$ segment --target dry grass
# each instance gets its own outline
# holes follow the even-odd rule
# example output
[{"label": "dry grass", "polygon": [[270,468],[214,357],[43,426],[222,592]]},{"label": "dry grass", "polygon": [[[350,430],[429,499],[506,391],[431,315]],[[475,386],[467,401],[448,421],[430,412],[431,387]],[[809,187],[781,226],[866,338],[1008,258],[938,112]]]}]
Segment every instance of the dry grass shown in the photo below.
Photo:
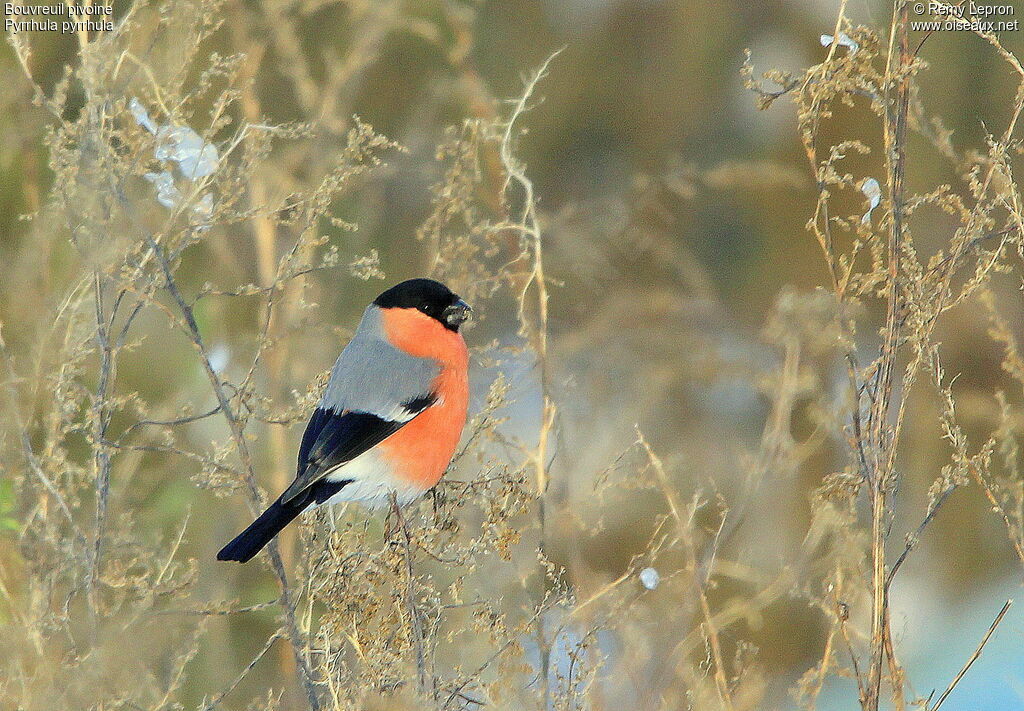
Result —
[{"label": "dry grass", "polygon": [[[134,4],[111,34],[82,35],[62,78],[45,82],[25,35],[11,37],[24,111],[7,130],[47,154],[46,175],[24,170],[28,208],[4,265],[2,505],[0,696],[5,707],[23,709],[301,708],[681,708],[741,710],[765,707],[782,675],[755,641],[759,625],[790,603],[821,629],[788,694],[800,708],[818,709],[824,688],[843,681],[864,710],[941,707],[978,657],[1010,607],[1008,601],[947,689],[934,700],[915,686],[893,626],[889,591],[943,510],[963,489],[978,489],[1024,566],[1024,495],[1018,440],[1024,417],[1024,364],[1004,298],[1021,284],[1024,224],[1013,170],[1024,98],[1024,69],[993,35],[980,35],[1017,84],[1005,121],[981,146],[957,149],[919,91],[927,39],[909,37],[907,6],[895,3],[889,28],[851,26],[842,3],[834,28],[857,42],[856,52],[836,44],[800,76],[742,71],[763,109],[791,99],[817,197],[807,228],[820,249],[828,279],[810,294],[782,288],[757,343],[730,358],[706,345],[729,321],[697,257],[672,244],[664,202],[687,199],[696,184],[792,184],[799,179],[759,163],[636,178],[628,207],[610,221],[597,205],[545,212],[519,145],[557,53],[530,75],[519,98],[504,105],[490,96],[466,58],[473,41],[469,9],[445,2],[427,17],[396,3],[345,3],[343,19],[351,33],[345,53],[304,46],[303,27],[316,13],[272,1],[257,10],[202,0],[173,0],[158,8]],[[348,333],[327,325],[406,269],[438,275],[482,308],[483,324],[469,333],[482,394],[448,479],[410,512],[408,532],[386,536],[384,522],[355,509],[314,513],[248,568],[216,564],[212,551],[289,478],[292,443],[319,396],[328,364]],[[442,55],[466,106],[462,121],[439,137],[434,164],[355,117],[347,104],[396,32],[424,42]],[[662,395],[725,373],[767,402],[755,437],[738,453],[724,445],[744,438],[719,424],[717,452],[679,423],[642,428]],[[942,334],[951,315],[968,308],[986,314],[1010,386],[982,394],[991,413],[985,431],[961,418],[956,378],[946,374]],[[381,176],[419,170],[434,176],[429,214],[386,271],[383,245],[362,243],[359,220],[373,218]],[[670,279],[612,290],[561,319],[556,311],[563,282],[583,283],[603,258],[625,273],[635,261],[658,259]],[[778,563],[756,553],[764,507],[802,471],[817,483],[791,550],[779,523]],[[945,456],[913,521],[897,520],[912,421],[929,423]],[[159,128],[192,127],[198,147],[216,146],[214,168],[190,177]],[[960,182],[923,188],[913,179],[916,161],[948,161]],[[262,102],[282,72],[293,89],[287,112]],[[870,114],[875,132],[856,136],[842,122],[848,110]],[[939,214],[947,229],[917,236],[920,215]],[[865,216],[867,178],[881,185],[880,204]],[[159,174],[167,170],[174,186],[158,200]],[[479,339],[490,318],[509,327]],[[150,129],[131,106],[135,97],[152,119]]]}]

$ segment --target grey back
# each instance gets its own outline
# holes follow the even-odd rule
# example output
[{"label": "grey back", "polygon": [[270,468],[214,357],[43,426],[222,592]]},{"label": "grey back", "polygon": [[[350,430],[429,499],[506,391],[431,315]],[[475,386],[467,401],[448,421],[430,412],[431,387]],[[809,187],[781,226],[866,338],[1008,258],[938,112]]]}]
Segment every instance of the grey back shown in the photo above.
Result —
[{"label": "grey back", "polygon": [[440,365],[432,359],[411,356],[391,345],[385,338],[380,308],[371,304],[366,310],[354,335],[335,363],[320,406],[340,412],[344,410],[369,413],[389,419],[400,419],[403,414],[398,409],[401,404],[429,394],[432,382],[440,372]]}]

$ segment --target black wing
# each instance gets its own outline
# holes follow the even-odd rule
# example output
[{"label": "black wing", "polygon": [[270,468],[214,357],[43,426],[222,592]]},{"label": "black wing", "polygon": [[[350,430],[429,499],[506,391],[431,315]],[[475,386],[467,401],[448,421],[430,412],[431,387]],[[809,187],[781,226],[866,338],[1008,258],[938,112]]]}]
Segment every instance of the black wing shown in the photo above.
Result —
[{"label": "black wing", "polygon": [[339,414],[333,410],[318,407],[307,426],[300,444],[296,479],[281,497],[282,502],[286,503],[321,479],[332,469],[351,460],[375,446],[392,434],[436,401],[436,396],[426,395],[414,399],[402,405],[399,414],[406,415],[394,421],[371,413],[346,411]]}]

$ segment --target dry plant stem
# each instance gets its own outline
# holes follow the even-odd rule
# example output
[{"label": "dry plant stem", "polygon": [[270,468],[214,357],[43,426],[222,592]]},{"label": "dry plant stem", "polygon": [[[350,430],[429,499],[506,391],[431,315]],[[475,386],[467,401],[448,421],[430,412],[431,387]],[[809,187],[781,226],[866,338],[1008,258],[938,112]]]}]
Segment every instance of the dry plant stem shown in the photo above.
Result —
[{"label": "dry plant stem", "polygon": [[[397,536],[402,547],[405,581],[404,601],[409,619],[409,635],[416,653],[417,671],[417,690],[421,695],[426,691],[427,682],[426,658],[422,620],[416,604],[415,587],[415,577],[412,564],[412,539],[408,524],[402,514],[396,497],[393,493],[390,497],[390,509],[385,527],[384,536],[385,541],[389,541],[393,536]],[[395,522],[392,529],[390,521],[393,517]]]},{"label": "dry plant stem", "polygon": [[76,533],[76,537],[81,541],[85,542],[85,537],[78,528],[65,500],[51,479],[46,475],[32,449],[30,440],[27,433],[23,428],[19,428],[21,432],[21,438],[26,459],[30,468],[57,503],[65,517],[71,529]]},{"label": "dry plant stem", "polygon": [[[463,698],[462,691],[471,681],[477,678],[512,646],[519,643],[518,638],[512,637],[496,650],[478,667],[471,673],[450,692],[442,707],[446,709],[458,698]],[[536,624],[538,619],[549,609],[547,604],[541,604],[537,609],[529,622],[531,624]]]},{"label": "dry plant stem", "polygon": [[211,711],[221,704],[225,697],[233,691],[244,679],[251,671],[259,661],[263,658],[273,645],[282,635],[279,630],[269,638],[263,647],[252,660],[239,674],[229,686],[229,687],[215,697],[203,707],[203,711]]},{"label": "dry plant stem", "polygon": [[822,660],[816,677],[815,684],[809,696],[809,708],[815,708],[817,705],[817,700],[822,690],[835,653],[834,648],[837,636],[841,622],[837,619],[835,623],[830,627],[822,653]]},{"label": "dry plant stem", "polygon": [[903,551],[891,567],[887,578],[886,585],[887,589],[891,585],[896,574],[909,555],[915,548],[924,530],[934,518],[945,501],[955,490],[957,486],[953,485],[943,491],[930,508],[922,522],[918,527],[913,534],[909,536],[907,542]]},{"label": "dry plant stem", "polygon": [[969,468],[972,477],[983,491],[992,508],[1000,517],[1003,521],[1015,551],[1022,563],[1024,563],[1024,547],[1019,537],[1015,532],[1016,528],[1012,523],[1004,508],[996,497],[991,487],[981,474],[976,466],[972,464]]},{"label": "dry plant stem", "polygon": [[106,432],[110,417],[106,404],[109,395],[108,390],[112,378],[113,364],[113,356],[104,315],[102,285],[99,272],[95,270],[93,282],[96,325],[95,336],[100,355],[99,377],[92,409],[95,462],[96,471],[95,482],[96,505],[94,543],[90,575],[90,605],[94,621],[97,615],[96,584],[100,574],[103,534],[109,496],[111,460],[106,441]]},{"label": "dry plant stem", "polygon": [[679,539],[683,544],[687,567],[691,572],[692,582],[700,607],[704,632],[711,650],[714,667],[714,679],[722,707],[731,710],[733,705],[725,670],[720,638],[710,607],[706,593],[706,583],[698,562],[693,534],[693,518],[697,508],[696,499],[691,506],[688,514],[684,520],[681,507],[677,501],[663,464],[638,429],[638,440],[643,448],[655,473],[677,527]]},{"label": "dry plant stem", "polygon": [[9,402],[8,411],[16,427],[16,431],[22,444],[23,453],[29,468],[38,479],[49,494],[53,497],[66,520],[70,529],[81,544],[86,545],[86,538],[75,521],[70,508],[60,491],[43,469],[35,453],[26,427],[20,416],[21,411],[18,400],[17,391],[14,384],[17,378],[1,332],[0,334],[0,350],[3,354],[8,377],[6,387]]},{"label": "dry plant stem", "polygon": [[[836,293],[841,297],[843,289],[837,270],[835,254],[828,215],[828,204],[823,192],[820,189],[813,222],[815,235],[818,240],[827,264],[831,280]],[[845,10],[848,0],[841,0],[832,37],[839,39],[845,17]],[[805,149],[813,171],[817,174],[818,169],[816,148],[813,140],[805,141]],[[832,62],[839,47],[838,41],[834,41],[830,44],[828,54],[822,65],[822,72],[826,71]],[[819,118],[819,113],[816,107],[818,99],[816,97],[813,112],[815,120],[812,136],[816,135]],[[819,228],[819,216],[824,218],[821,221]]]},{"label": "dry plant stem", "polygon": [[[176,284],[171,266],[162,248],[151,235],[147,235],[147,241],[164,275],[167,289],[185,320],[189,336],[199,353],[202,364],[218,402],[220,410],[229,426],[239,456],[245,469],[244,478],[247,490],[250,510],[256,515],[264,503],[255,477],[253,465],[241,422],[237,419],[219,378],[210,363],[209,357],[191,307],[186,302]],[[287,632],[290,641],[302,684],[311,708],[318,711],[321,707],[314,679],[304,653],[305,638],[298,626],[295,613],[295,604],[276,540],[272,540],[267,547],[273,569],[277,578],[281,595],[281,604]]]},{"label": "dry plant stem", "polygon": [[864,676],[861,671],[857,655],[853,647],[848,627],[849,609],[839,600],[838,591],[844,588],[844,579],[840,570],[837,575],[836,587],[833,591],[833,602],[836,608],[837,623],[844,642],[846,651],[849,658],[853,675],[857,685],[859,701],[862,707],[866,702],[867,696]]},{"label": "dry plant stem", "polygon": [[[875,398],[870,412],[868,433],[872,456],[869,485],[872,516],[871,541],[872,576],[871,645],[867,707],[868,711],[877,711],[880,699],[881,683],[887,636],[887,590],[885,553],[886,517],[890,503],[888,499],[898,434],[887,424],[893,405],[893,384],[900,333],[899,320],[901,305],[899,279],[904,227],[903,216],[906,130],[909,101],[909,77],[907,69],[911,60],[907,29],[909,7],[904,0],[895,0],[886,71],[886,101],[885,142],[890,208],[890,228],[887,253],[888,271],[886,321],[882,349],[877,368]],[[896,676],[892,680],[894,698],[903,694]]]},{"label": "dry plant stem", "polygon": [[[557,411],[550,394],[548,374],[548,293],[544,268],[542,231],[539,223],[533,183],[526,175],[524,167],[513,154],[514,132],[518,120],[527,110],[529,101],[551,62],[562,50],[558,50],[549,56],[526,85],[505,126],[500,145],[500,158],[507,175],[502,192],[508,200],[509,189],[513,183],[523,189],[522,210],[515,228],[527,242],[533,264],[520,291],[518,315],[521,332],[529,336],[536,353],[542,399],[541,418],[536,449],[531,455],[535,474],[540,551],[543,556],[546,548],[546,493],[549,487],[548,446]],[[543,617],[538,615],[537,619],[541,667],[541,686],[545,709],[549,704],[549,675],[550,647],[546,640]],[[536,321],[531,328],[526,312],[527,296],[532,285],[536,287],[537,312]],[[545,598],[547,573],[541,565],[540,584],[540,600]]]},{"label": "dry plant stem", "polygon": [[[252,222],[253,235],[256,249],[259,284],[269,291],[263,305],[262,321],[266,324],[260,344],[267,338],[271,338],[276,324],[288,321],[284,314],[279,313],[287,302],[284,293],[285,285],[280,285],[283,304],[279,309],[274,309],[274,294],[279,285],[276,228],[266,209],[269,191],[261,173],[257,170],[251,177],[248,184],[251,206],[255,213]],[[240,105],[246,120],[251,126],[262,123],[261,107],[255,88],[255,79],[266,51],[265,43],[251,42],[245,66],[247,74],[245,86],[240,96]],[[272,483],[275,490],[282,490],[286,487],[288,470],[285,431],[284,426],[269,426],[268,431],[273,476]],[[287,339],[281,339],[270,349],[266,371],[268,392],[275,398],[282,394],[283,373],[287,359],[286,349]],[[289,528],[276,538],[283,564],[290,564],[293,550],[294,532]],[[283,668],[287,664],[286,650],[280,647],[278,655]]]},{"label": "dry plant stem", "polygon": [[[253,230],[257,254],[258,275],[261,285],[273,290],[278,284],[277,236],[275,226],[265,208],[268,203],[268,191],[266,183],[258,172],[249,180],[252,208],[257,212],[253,219]],[[250,48],[247,65],[250,76],[240,97],[242,109],[248,124],[259,124],[262,120],[260,103],[255,90],[255,78],[266,50],[265,44],[255,44]],[[287,485],[287,455],[284,431],[282,427],[272,427],[269,432],[272,458],[274,465],[274,485],[281,490]],[[270,352],[267,373],[270,391],[275,396],[281,393],[282,373],[287,362],[286,339],[282,339]],[[287,315],[281,312],[289,301],[282,294],[282,305],[275,312],[271,296],[265,304],[267,325],[266,332],[271,335],[277,322],[287,322]]]},{"label": "dry plant stem", "polygon": [[885,657],[887,663],[890,682],[893,691],[892,698],[896,711],[906,711],[906,702],[903,691],[905,680],[905,673],[896,656],[892,640],[890,611],[887,606],[885,613],[885,617],[883,626]]},{"label": "dry plant stem", "polygon": [[973,664],[979,657],[990,638],[1005,616],[1012,604],[1012,600],[1007,600],[995,618],[972,655],[967,661],[937,701],[930,711],[937,711],[944,702],[959,683]]},{"label": "dry plant stem", "polygon": [[407,523],[402,515],[396,499],[392,496],[392,503],[398,523],[398,530],[401,535],[405,568],[406,584],[405,596],[407,609],[409,616],[409,628],[416,653],[417,671],[417,690],[421,695],[425,692],[427,685],[426,657],[425,653],[423,628],[419,611],[416,604],[415,587],[415,578],[412,565],[411,536]]},{"label": "dry plant stem", "polygon": [[[821,661],[812,690],[808,695],[807,708],[815,709],[830,668],[834,663],[833,658],[836,654],[837,637],[841,635],[846,639],[848,648],[849,643],[845,628],[845,624],[848,618],[848,609],[840,602],[838,590],[842,590],[842,572],[838,570],[836,586],[831,590],[831,612],[833,620],[828,633],[821,657]],[[863,703],[863,688],[859,673],[856,673],[856,679],[858,684],[859,700]]]}]

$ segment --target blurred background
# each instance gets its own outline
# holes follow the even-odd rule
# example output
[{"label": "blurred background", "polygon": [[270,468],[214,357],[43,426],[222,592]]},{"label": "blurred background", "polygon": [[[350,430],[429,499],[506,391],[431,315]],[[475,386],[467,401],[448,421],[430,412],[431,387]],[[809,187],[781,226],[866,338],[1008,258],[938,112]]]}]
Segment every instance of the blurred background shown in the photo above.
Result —
[{"label": "blurred background", "polygon": [[[545,548],[579,601],[617,579],[645,549],[667,507],[663,497],[628,483],[650,468],[636,463],[637,427],[666,466],[683,502],[702,491],[712,532],[719,500],[731,510],[720,556],[744,572],[720,579],[708,593],[716,608],[763,588],[800,556],[822,479],[850,464],[841,428],[829,419],[843,400],[845,366],[830,344],[807,343],[777,441],[768,438],[786,364],[787,329],[827,332],[828,319],[803,300],[830,283],[820,248],[807,227],[819,196],[788,96],[762,112],[740,73],[749,47],[756,77],[772,68],[800,75],[828,55],[818,38],[834,29],[839,6],[831,1],[700,2],[587,0],[466,2],[229,1],[138,6],[127,50],[155,75],[106,60],[111,120],[134,141],[146,136],[124,109],[134,95],[163,123],[162,104],[221,148],[241,122],[315,127],[226,157],[241,186],[207,233],[183,251],[176,275],[186,293],[272,283],[276,266],[305,228],[282,208],[260,215],[253,205],[282,205],[318,184],[346,154],[353,116],[402,147],[377,150],[383,162],[347,176],[313,230],[344,265],[302,276],[285,288],[252,384],[258,401],[250,430],[259,483],[272,493],[285,485],[317,375],[329,368],[368,301],[397,280],[432,272],[472,297],[479,319],[465,335],[474,352],[472,413],[482,411],[498,372],[509,381],[501,438],[534,447],[543,406],[536,362],[517,312],[515,281],[497,278],[510,247],[478,230],[509,207],[493,139],[468,159],[472,204],[437,219],[438,190],[476,128],[506,119],[527,78],[559,48],[518,125],[516,152],[533,183],[540,213],[550,297],[549,392],[557,407]],[[34,573],[26,547],[36,507],[18,428],[43,452],[58,345],[90,340],[61,316],[100,257],[76,244],[73,203],[83,195],[53,189],[72,170],[58,152],[87,138],[56,129],[57,117],[37,100],[12,47],[0,47],[0,306],[12,416],[5,427],[3,581],[11,608],[54,605],[54,600],[17,592]],[[893,624],[912,692],[923,697],[952,680],[1006,599],[1018,596],[1022,570],[1002,523],[976,487],[964,487],[937,514],[893,589]],[[226,567],[213,563],[215,551],[249,518],[241,493],[208,487],[195,463],[168,453],[122,453],[111,475],[112,517],[146,545],[163,551],[188,521],[176,555],[189,562],[187,608],[224,600],[250,606],[275,597],[274,579],[263,566]],[[1001,133],[1012,109],[1017,79],[983,39],[965,32],[938,32],[926,40],[917,96],[926,115],[939,115],[957,152],[984,151],[987,132]],[[784,710],[806,702],[792,691],[821,658],[829,626],[815,605],[817,569],[723,632],[728,655],[755,653],[761,687],[749,707]],[[686,708],[686,695],[670,671],[678,634],[668,622],[690,594],[676,574],[685,562],[671,551],[653,561],[664,583],[631,605],[630,633],[595,642],[614,668],[636,653],[634,675],[604,681],[598,708]],[[140,400],[153,420],[209,410],[216,403],[189,341],[147,307],[117,368],[112,430],[126,432]],[[996,428],[997,391],[1022,401],[985,316],[967,306],[949,313],[939,331],[946,376],[957,375],[958,416],[978,445]],[[273,609],[211,619],[172,699],[190,709],[227,687],[277,625]],[[911,396],[892,535],[893,554],[926,514],[929,488],[949,459],[933,389]],[[1024,607],[1016,606],[944,709],[1024,709]],[[195,314],[217,370],[229,382],[243,382],[264,332],[259,299],[213,297],[197,302]],[[29,71],[47,98],[66,93],[60,119],[75,124],[88,85],[63,78],[81,62],[80,37],[23,32],[32,49]],[[883,177],[879,118],[865,105],[836,103],[822,144],[857,138],[873,149],[843,163],[857,177]],[[946,183],[965,191],[961,170],[915,133],[909,141],[908,190],[924,193]],[[268,688],[286,689],[282,708],[299,703],[285,650],[223,699],[224,708],[258,707]],[[209,444],[228,437],[222,421],[202,420],[177,430],[174,441],[224,462],[232,456]],[[884,3],[850,0],[845,16],[885,47],[891,8]],[[944,245],[956,223],[937,211],[914,217],[916,244],[925,257]],[[1024,330],[1019,274],[999,275],[993,291],[1014,334]],[[816,708],[856,709],[858,692],[851,678],[828,677]],[[857,316],[864,363],[877,351],[880,305],[866,300]],[[229,123],[209,130],[218,91],[187,93],[192,86],[237,86]],[[504,450],[496,438],[475,458],[462,459],[451,476],[469,481]],[[128,192],[153,225],[164,215],[140,171]],[[61,456],[87,470],[93,460],[84,434],[69,433]],[[864,196],[852,189],[833,196],[850,216],[866,211]],[[230,71],[205,73],[212,55],[246,54]],[[95,353],[76,363],[84,389],[95,388]],[[613,498],[595,494],[595,485],[610,471],[621,477]],[[86,523],[93,505],[86,485],[70,504]],[[303,545],[290,533],[283,556],[291,571]],[[1024,50],[1024,33],[1000,35],[1008,51]],[[110,250],[132,250],[117,233],[108,235]],[[89,52],[117,56],[95,36]],[[60,665],[51,649],[36,663]],[[209,31],[194,50],[189,37]],[[115,1],[115,20],[130,7]]]}]

